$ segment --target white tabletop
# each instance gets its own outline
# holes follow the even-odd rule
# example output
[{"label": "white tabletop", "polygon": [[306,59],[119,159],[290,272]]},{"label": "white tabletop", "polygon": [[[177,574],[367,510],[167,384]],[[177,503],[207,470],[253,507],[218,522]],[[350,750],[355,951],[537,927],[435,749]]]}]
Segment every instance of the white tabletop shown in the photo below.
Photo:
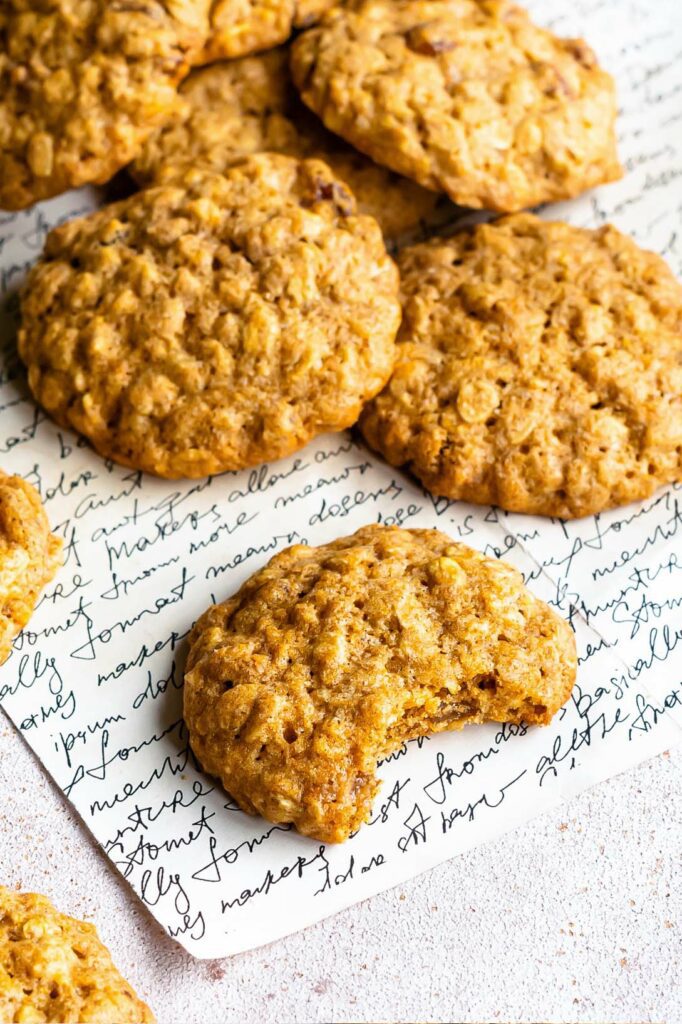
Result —
[{"label": "white tabletop", "polygon": [[682,817],[682,751],[672,751],[589,791],[565,806],[498,840],[459,857],[410,882],[270,946],[222,961],[196,961],[167,938],[108,862],[12,727],[0,716],[0,858],[4,883],[47,894],[63,911],[94,921],[120,969],[153,1008],[160,1024],[224,1024],[228,1022],[419,1021],[541,1021],[682,1022],[681,956],[682,888],[680,884]]}]

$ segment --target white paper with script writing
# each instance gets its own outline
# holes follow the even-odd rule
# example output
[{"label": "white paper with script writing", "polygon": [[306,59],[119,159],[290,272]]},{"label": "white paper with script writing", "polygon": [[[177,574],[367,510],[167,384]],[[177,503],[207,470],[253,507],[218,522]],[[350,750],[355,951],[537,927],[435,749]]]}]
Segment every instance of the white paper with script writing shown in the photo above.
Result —
[{"label": "white paper with script writing", "polygon": [[[64,564],[0,673],[1,704],[111,859],[169,934],[197,957],[220,957],[270,941],[391,886],[505,830],[678,741],[682,733],[682,487],[669,487],[642,504],[567,524],[434,499],[346,434],[323,437],[290,460],[196,482],[163,482],[104,462],[74,435],[56,428],[30,399],[14,350],[16,291],[51,226],[102,201],[95,191],[73,193],[16,215],[0,214],[0,282],[4,295],[0,397],[0,467],[28,478],[40,492],[54,529],[64,540]],[[370,822],[343,846],[327,846],[239,811],[223,790],[199,771],[190,753],[182,716],[182,680],[188,630],[209,602],[223,600],[278,550],[293,542],[323,543],[369,522],[436,527],[489,554],[506,558],[521,568],[531,589],[570,619],[577,633],[581,667],[573,697],[547,729],[488,725],[411,743],[380,766],[383,785]],[[543,213],[591,227],[610,220],[682,271],[682,84],[682,20],[677,0],[548,0],[530,5],[536,18],[562,34],[585,34],[617,78],[623,114],[619,122],[624,181]]]}]

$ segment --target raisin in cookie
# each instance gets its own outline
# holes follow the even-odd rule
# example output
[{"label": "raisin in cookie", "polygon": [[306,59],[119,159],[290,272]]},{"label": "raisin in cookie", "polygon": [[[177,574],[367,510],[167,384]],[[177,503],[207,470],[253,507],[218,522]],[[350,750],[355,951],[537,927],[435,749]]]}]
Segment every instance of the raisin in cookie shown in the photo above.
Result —
[{"label": "raisin in cookie", "polygon": [[6,660],[11,652],[13,640],[29,620],[42,589],[54,576],[61,562],[61,541],[50,532],[48,520],[36,490],[19,476],[9,476],[0,470],[0,664]]},{"label": "raisin in cookie", "polygon": [[343,841],[368,818],[377,788],[376,763],[409,739],[488,720],[546,724],[569,696],[577,673],[573,631],[547,605],[529,593],[516,569],[486,557],[434,530],[411,530],[373,525],[321,547],[292,546],[275,557],[229,600],[206,611],[192,630],[184,691],[184,711],[193,749],[206,771],[216,776],[244,810],[276,822],[292,822],[300,832],[328,842]]},{"label": "raisin in cookie", "polygon": [[0,1019],[5,1022],[87,1022],[91,1024],[153,1024],[154,1018],[148,1006],[139,999],[114,966],[109,953],[99,939],[94,926],[62,914],[42,895],[21,894],[0,886]]},{"label": "raisin in cookie", "polygon": [[180,87],[182,107],[150,136],[130,170],[141,186],[170,182],[192,166],[221,171],[246,155],[270,150],[302,158],[318,157],[328,163],[336,175],[348,184],[358,200],[358,211],[375,217],[390,242],[402,241],[419,233],[424,225],[435,226],[453,217],[455,209],[446,198],[377,165],[325,129],[320,121],[301,104],[289,76],[287,51],[282,47],[257,56],[216,64],[192,73]]},{"label": "raisin in cookie", "polygon": [[323,162],[269,154],[249,158],[224,173],[189,171],[180,183],[144,191],[89,216],[58,227],[49,235],[43,257],[30,273],[23,295],[19,349],[34,396],[57,422],[82,432],[100,453],[125,465],[168,477],[195,477],[248,466],[290,454],[320,432],[343,429],[357,420],[363,404],[383,387],[391,372],[400,317],[397,269],[386,253],[380,229],[374,219],[356,215],[354,198]]},{"label": "raisin in cookie", "polygon": [[208,63],[224,58],[236,58],[274,47],[287,40],[294,29],[311,25],[328,9],[333,6],[335,0],[214,0],[211,7],[209,35],[204,50],[197,63]]},{"label": "raisin in cookie", "polygon": [[372,158],[430,188],[445,190],[456,204],[512,212],[538,203],[574,196],[588,188],[620,177],[615,141],[616,100],[613,82],[582,40],[563,40],[532,24],[524,10],[505,0],[353,0],[329,12],[318,26],[302,34],[292,46],[292,74],[305,102],[336,132]]},{"label": "raisin in cookie", "polygon": [[176,85],[189,69],[188,59],[204,41],[207,29],[206,4],[195,0],[115,0],[41,0],[31,5],[24,0],[8,0],[0,6],[0,208],[15,210],[85,183],[105,181],[135,156],[142,141],[176,103]]},{"label": "raisin in cookie", "polygon": [[393,465],[407,465],[429,490],[448,497],[498,505],[511,511],[575,518],[647,497],[662,484],[682,479],[682,289],[663,260],[608,226],[593,231],[542,221],[531,215],[517,215],[402,251],[401,260],[404,313],[395,371],[386,389],[366,408],[360,425],[367,440]]}]

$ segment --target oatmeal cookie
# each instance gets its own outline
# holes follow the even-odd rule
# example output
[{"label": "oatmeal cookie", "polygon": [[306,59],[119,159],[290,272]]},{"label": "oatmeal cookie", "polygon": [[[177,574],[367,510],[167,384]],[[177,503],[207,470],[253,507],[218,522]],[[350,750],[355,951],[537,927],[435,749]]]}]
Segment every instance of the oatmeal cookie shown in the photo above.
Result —
[{"label": "oatmeal cookie", "polygon": [[196,63],[208,63],[224,58],[237,58],[274,47],[286,41],[294,29],[310,26],[338,0],[214,0],[211,7],[209,36],[203,53]]},{"label": "oatmeal cookie", "polygon": [[208,25],[206,0],[117,0],[113,3],[102,0],[6,0],[0,6],[0,208],[16,210],[76,186],[104,182],[135,156],[143,139],[177,103],[176,85],[189,69],[189,59],[204,42]]},{"label": "oatmeal cookie", "polygon": [[593,232],[527,215],[516,215],[404,250],[400,258],[404,311],[395,370],[388,387],[366,408],[360,425],[367,440],[393,465],[407,465],[430,491],[452,498],[498,505],[509,510],[574,519],[646,497],[660,485],[682,479],[682,288],[660,256],[644,251],[610,225]]},{"label": "oatmeal cookie", "polygon": [[331,129],[377,161],[429,188],[445,190],[458,205],[511,212],[546,201],[567,198],[621,175],[615,144],[616,99],[612,78],[598,66],[593,53],[582,40],[559,38],[532,24],[524,10],[506,0],[352,0],[328,13],[319,25],[302,34],[292,46],[292,74],[304,100]]},{"label": "oatmeal cookie", "polygon": [[349,185],[358,200],[358,211],[376,217],[386,238],[394,243],[416,235],[424,225],[441,225],[456,212],[447,199],[377,165],[325,129],[320,121],[301,104],[289,76],[287,50],[279,48],[260,55],[229,62],[220,62],[191,74],[181,86],[182,109],[151,135],[130,170],[141,186],[170,182],[190,167],[204,167],[220,171],[247,155],[270,150],[301,158],[318,157],[326,162],[338,177]]},{"label": "oatmeal cookie", "polygon": [[153,1024],[154,1018],[148,1006],[139,999],[114,966],[109,953],[99,939],[94,926],[58,912],[43,895],[21,894],[0,886],[0,1019],[4,1022],[84,1022],[98,1024]]},{"label": "oatmeal cookie", "polygon": [[52,579],[61,563],[62,542],[50,532],[48,520],[37,491],[19,476],[9,476],[0,470],[0,665],[10,656],[13,640],[28,622],[43,587]]},{"label": "oatmeal cookie", "polygon": [[193,749],[205,770],[218,777],[243,810],[277,822],[292,822],[299,831],[326,842],[343,841],[368,818],[377,788],[376,763],[412,738],[486,721],[546,724],[569,696],[576,676],[576,647],[570,626],[525,588],[520,573],[509,565],[488,558],[434,530],[414,530],[371,525],[322,547],[293,546],[278,554],[229,600],[206,611],[192,630],[184,690],[184,712]]},{"label": "oatmeal cookie", "polygon": [[400,315],[397,268],[387,255],[379,227],[372,218],[355,215],[355,199],[323,162],[270,154],[251,157],[222,174],[191,171],[177,184],[154,188],[57,228],[49,235],[43,257],[29,275],[23,295],[19,349],[34,396],[59,424],[80,430],[100,453],[125,465],[168,477],[197,477],[277,459],[299,449],[318,433],[342,429],[357,421],[363,403],[378,392],[391,374]]}]

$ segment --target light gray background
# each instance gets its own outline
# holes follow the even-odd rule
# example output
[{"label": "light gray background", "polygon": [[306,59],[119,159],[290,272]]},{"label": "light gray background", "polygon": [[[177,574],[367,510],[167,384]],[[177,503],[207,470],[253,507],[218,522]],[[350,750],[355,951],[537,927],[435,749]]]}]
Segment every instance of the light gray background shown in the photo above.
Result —
[{"label": "light gray background", "polygon": [[571,803],[494,842],[459,857],[410,882],[270,946],[221,961],[195,961],[165,935],[96,848],[95,843],[5,718],[0,714],[0,791],[3,795],[0,828],[0,860],[4,883],[46,893],[63,911],[94,921],[123,973],[150,1004],[161,1024],[184,1024],[381,1021],[655,1022],[682,1022],[681,947],[682,750],[671,751],[574,799]]}]

